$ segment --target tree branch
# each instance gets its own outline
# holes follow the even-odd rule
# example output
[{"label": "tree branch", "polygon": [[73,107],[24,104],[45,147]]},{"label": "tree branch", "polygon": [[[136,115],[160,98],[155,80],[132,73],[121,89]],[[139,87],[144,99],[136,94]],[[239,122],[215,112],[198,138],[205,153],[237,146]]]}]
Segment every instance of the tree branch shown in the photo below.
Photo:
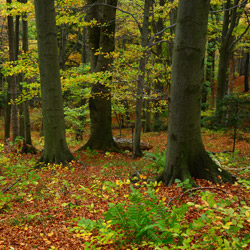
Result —
[{"label": "tree branch", "polygon": [[180,198],[187,194],[187,193],[194,192],[198,190],[203,190],[205,189],[212,190],[212,189],[220,191],[224,193],[228,193],[227,192],[219,188],[213,187],[198,187],[190,189],[189,189],[185,191],[185,192],[178,196],[172,197],[174,198],[169,199],[167,206],[168,207],[171,203],[174,200],[178,198]]},{"label": "tree branch", "polygon": [[165,30],[170,29],[176,26],[176,23],[175,23],[171,25],[166,27],[160,31],[154,34],[150,39],[148,47],[153,47],[151,45],[153,41],[154,38],[164,32]]},{"label": "tree branch", "polygon": [[106,7],[114,8],[118,10],[131,16],[137,24],[138,27],[141,33],[142,29],[142,28],[140,23],[134,15],[135,14],[133,14],[130,12],[124,10],[118,7],[111,5],[108,4],[95,2],[96,3],[93,3],[90,7],[90,8],[94,6],[95,5],[108,6]]},{"label": "tree branch", "polygon": [[241,6],[247,2],[249,0],[245,0],[239,4],[233,6],[229,8],[217,11],[210,11],[209,13],[211,14],[223,12],[232,10],[233,9],[237,8]]},{"label": "tree branch", "polygon": [[229,51],[231,51],[231,50],[234,46],[235,44],[241,40],[248,30],[250,26],[250,23],[249,23],[245,30],[239,37],[239,38],[232,43],[229,48]]}]

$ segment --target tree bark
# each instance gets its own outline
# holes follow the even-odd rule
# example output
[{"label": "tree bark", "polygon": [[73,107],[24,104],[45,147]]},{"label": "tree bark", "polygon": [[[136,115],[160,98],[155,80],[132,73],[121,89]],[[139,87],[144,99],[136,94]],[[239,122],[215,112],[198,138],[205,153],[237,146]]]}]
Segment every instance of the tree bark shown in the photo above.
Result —
[{"label": "tree bark", "polygon": [[[18,110],[19,112],[18,117],[19,115],[18,126],[18,135],[20,138],[24,138],[24,107],[23,103],[20,103],[18,106]],[[19,50],[19,38],[20,30],[20,16],[18,15],[16,16],[15,25],[15,60],[18,60]],[[17,74],[16,77],[16,86],[18,93],[18,94],[22,93],[22,87],[20,84],[21,81],[23,81],[23,78],[21,74]],[[20,0],[17,1],[20,2]]]},{"label": "tree bark", "polygon": [[249,90],[249,78],[248,80],[249,76],[249,56],[250,52],[247,52],[246,55],[245,69],[244,84],[244,92],[248,92]]},{"label": "tree bark", "polygon": [[68,24],[62,24],[60,27],[60,34],[59,51],[59,61],[60,69],[65,70],[66,56],[66,49],[68,34]]},{"label": "tree bark", "polygon": [[8,83],[7,96],[6,100],[5,117],[5,133],[4,138],[5,142],[9,137],[10,139],[10,134],[11,118],[11,105],[9,104],[11,99],[10,90],[10,82],[9,82],[10,80],[8,76],[7,81],[8,79]]},{"label": "tree bark", "polygon": [[[12,120],[11,118],[12,126],[12,133],[13,141],[15,140],[18,135],[18,109],[16,104],[14,103],[17,97],[17,92],[16,77],[17,76],[13,75],[9,77],[9,82],[10,88],[9,86],[10,94],[10,98],[12,99],[11,110]],[[15,38],[14,23],[13,16],[9,15],[8,15],[7,20],[8,24],[8,28],[9,48],[9,60],[13,62],[14,62],[16,58],[15,51]],[[11,0],[7,0],[7,4],[11,4],[12,1]]]},{"label": "tree bark", "polygon": [[88,62],[87,46],[87,28],[85,27],[83,27],[82,34],[82,63],[85,64]]},{"label": "tree bark", "polygon": [[58,51],[55,12],[54,0],[35,0],[35,5],[36,23],[38,39],[38,45],[39,65],[41,82],[42,102],[43,123],[45,142],[44,152],[39,162],[48,163],[61,163],[66,164],[71,161],[73,157],[68,148],[65,136],[65,130],[63,106],[63,102],[61,88]]},{"label": "tree bark", "polygon": [[[170,23],[172,26],[175,22],[176,24],[177,16],[177,8],[172,9],[169,13]],[[173,44],[171,43],[169,43],[169,57],[172,62],[173,50]],[[175,35],[175,31],[176,27],[172,27],[170,30],[171,36]],[[173,3],[173,0],[167,0],[171,3]],[[172,41],[173,43],[173,38]]]},{"label": "tree bark", "polygon": [[[216,40],[214,39],[210,39],[208,42],[207,51],[206,64],[205,81],[203,82],[202,91],[202,102],[201,100],[202,105],[202,109],[204,112],[207,108],[207,101],[208,89],[209,87],[212,88],[213,81],[214,77],[214,73],[213,69],[214,65],[214,56],[216,49]],[[213,97],[213,92],[212,95]]]},{"label": "tree bark", "polygon": [[168,136],[166,160],[166,167],[159,179],[169,185],[173,184],[176,179],[184,180],[189,179],[191,184],[196,185],[192,177],[206,179],[214,182],[227,181],[233,182],[234,178],[227,172],[219,168],[213,161],[205,150],[202,140],[200,126],[201,80],[203,68],[205,49],[206,33],[207,29],[209,5],[210,0],[180,0],[179,3],[177,19],[176,34],[173,54],[172,77],[172,81],[170,93],[169,115],[168,130]]},{"label": "tree bark", "polygon": [[137,83],[136,102],[135,123],[135,132],[134,139],[133,152],[133,156],[134,158],[143,156],[142,155],[142,151],[140,145],[141,136],[142,120],[142,115],[143,93],[144,87],[145,71],[147,55],[146,47],[148,44],[148,36],[149,18],[150,4],[150,0],[145,0],[144,5],[144,13],[143,24],[141,34],[141,45],[143,52],[141,53],[143,53],[140,59],[139,66],[139,73]]},{"label": "tree bark", "polygon": [[[24,134],[25,142],[30,145],[32,145],[31,132],[30,120],[29,109],[29,101],[27,100],[25,100],[23,104],[24,114]],[[27,53],[29,48],[28,37],[28,21],[26,20],[27,16],[26,14],[23,14],[22,19],[22,48],[24,53]],[[27,0],[23,0],[22,2],[27,4]],[[28,81],[28,79],[25,79],[25,81]]]},{"label": "tree bark", "polygon": [[[89,27],[88,32],[89,43],[91,51],[91,68],[92,72],[104,72],[108,71],[112,63],[112,59],[105,56],[115,50],[115,26],[116,8],[104,5],[92,5],[97,1],[93,0],[88,0],[87,3],[91,6],[87,12],[87,17],[89,21],[94,19],[101,23],[101,27],[99,26]],[[83,148],[97,149],[107,151],[117,151],[118,147],[113,139],[112,132],[111,100],[111,92],[109,87],[104,84],[98,82],[92,85],[91,96],[89,103],[91,126],[90,138]],[[116,7],[117,5],[117,0],[108,0],[104,3]],[[95,54],[100,48],[102,53]]]},{"label": "tree bark", "polygon": [[[155,100],[154,103],[155,110],[154,113],[154,120],[153,131],[157,131],[161,130],[162,125],[161,124],[163,123],[162,118],[162,113],[162,109],[160,100]],[[156,76],[156,77],[154,85],[155,92],[158,94],[162,94],[164,92],[164,88],[163,84],[161,80],[162,79],[162,75]],[[162,47],[162,43],[158,43],[156,46],[156,53],[157,55],[155,61],[156,64],[163,64],[167,62],[163,60],[162,50],[163,51]],[[155,23],[153,19],[153,31],[155,34],[163,30],[164,26],[163,19],[163,17],[162,16],[158,17],[158,21]],[[160,33],[156,38],[156,42],[157,42],[161,41],[163,37],[163,33]],[[166,0],[160,0],[158,4],[162,7],[162,9],[165,4]],[[169,50],[170,52],[170,47],[171,45],[169,43]],[[163,11],[161,11],[161,15],[163,15]],[[170,21],[172,15],[170,14]],[[171,13],[175,10],[173,10],[170,13]],[[172,29],[171,32],[172,34]]]},{"label": "tree bark", "polygon": [[[222,113],[221,104],[223,97],[227,94],[228,86],[228,81],[229,65],[232,54],[234,38],[233,33],[234,28],[238,25],[239,21],[240,12],[238,10],[239,7],[230,10],[231,5],[231,0],[227,0],[224,6],[225,10],[224,13],[223,25],[222,36],[221,46],[219,51],[220,53],[217,83],[216,109],[217,122],[220,123],[222,122]],[[233,0],[233,6],[237,6],[240,0]]]}]

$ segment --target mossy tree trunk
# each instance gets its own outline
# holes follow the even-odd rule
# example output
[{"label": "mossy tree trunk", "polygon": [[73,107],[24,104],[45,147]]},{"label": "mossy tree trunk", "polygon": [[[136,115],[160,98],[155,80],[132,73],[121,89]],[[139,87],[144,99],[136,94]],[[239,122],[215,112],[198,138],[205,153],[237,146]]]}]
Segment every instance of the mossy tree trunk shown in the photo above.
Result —
[{"label": "mossy tree trunk", "polygon": [[205,150],[201,137],[200,122],[201,84],[205,50],[205,46],[209,6],[209,0],[179,0],[175,42],[173,54],[172,77],[172,81],[170,95],[167,150],[166,161],[166,167],[159,179],[169,185],[173,184],[176,178],[183,181],[188,178],[194,186],[196,184],[191,177],[207,179],[214,182],[225,181],[234,181],[234,177],[230,174],[217,166]]},{"label": "mossy tree trunk", "polygon": [[[91,68],[92,72],[103,72],[108,71],[112,62],[112,58],[107,57],[107,54],[114,51],[115,47],[115,23],[117,0],[100,1],[101,5],[95,4],[97,0],[88,0],[87,2],[90,7],[87,12],[87,21],[96,20],[100,23],[97,26],[89,27],[88,31],[89,47],[91,50]],[[90,137],[84,148],[97,149],[107,151],[115,151],[119,149],[113,139],[112,132],[111,100],[111,92],[109,87],[105,84],[98,82],[92,85],[91,94],[92,95],[89,101],[90,116],[91,124],[91,130]],[[95,53],[101,50],[100,53]],[[107,6],[109,5],[114,7]]]},{"label": "mossy tree trunk", "polygon": [[73,157],[69,150],[66,142],[62,94],[61,89],[58,51],[55,12],[54,0],[35,0],[35,5],[36,21],[38,41],[38,48],[40,76],[41,81],[42,101],[43,125],[45,142],[44,151],[40,161],[46,164],[49,163],[61,163],[66,164],[71,161]]}]

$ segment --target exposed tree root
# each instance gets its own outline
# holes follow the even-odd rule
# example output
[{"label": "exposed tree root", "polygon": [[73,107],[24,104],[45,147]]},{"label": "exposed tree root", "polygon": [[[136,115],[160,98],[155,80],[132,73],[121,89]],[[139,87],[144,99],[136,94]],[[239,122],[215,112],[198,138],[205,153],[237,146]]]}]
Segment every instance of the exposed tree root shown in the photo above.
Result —
[{"label": "exposed tree root", "polygon": [[187,157],[181,156],[176,159],[176,165],[167,166],[163,173],[159,176],[157,180],[165,183],[168,185],[172,185],[175,181],[177,179],[184,181],[189,178],[189,183],[193,186],[198,186],[192,178],[200,179],[204,179],[210,181],[214,183],[221,183],[225,182],[234,183],[237,178],[227,171],[223,169],[219,166],[213,161],[205,150],[202,150],[198,155],[191,157]]}]

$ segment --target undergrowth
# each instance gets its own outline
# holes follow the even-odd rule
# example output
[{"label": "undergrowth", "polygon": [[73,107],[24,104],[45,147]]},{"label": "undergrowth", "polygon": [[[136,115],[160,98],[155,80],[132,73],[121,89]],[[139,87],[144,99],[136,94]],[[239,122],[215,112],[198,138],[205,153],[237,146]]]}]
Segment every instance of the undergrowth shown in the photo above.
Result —
[{"label": "undergrowth", "polygon": [[[143,193],[138,189],[131,186],[131,192],[127,200],[118,204],[110,203],[108,212],[103,214],[104,218],[97,221],[83,218],[78,221],[78,225],[69,230],[77,233],[79,237],[83,237],[89,241],[86,246],[86,249],[101,249],[101,245],[114,244],[119,249],[123,246],[132,245],[136,250],[138,246],[143,246],[154,247],[154,249],[243,249],[250,245],[250,237],[248,233],[244,231],[244,227],[250,222],[250,208],[245,201],[238,201],[237,197],[230,197],[226,199],[215,200],[215,194],[208,191],[196,193],[201,202],[189,202],[171,206],[169,202],[165,203],[165,197],[160,198],[154,188],[148,186],[147,191]],[[239,204],[236,209],[231,208],[234,203]],[[193,218],[192,213],[197,214],[199,211],[199,216]],[[183,187],[187,185],[183,183]]]}]

